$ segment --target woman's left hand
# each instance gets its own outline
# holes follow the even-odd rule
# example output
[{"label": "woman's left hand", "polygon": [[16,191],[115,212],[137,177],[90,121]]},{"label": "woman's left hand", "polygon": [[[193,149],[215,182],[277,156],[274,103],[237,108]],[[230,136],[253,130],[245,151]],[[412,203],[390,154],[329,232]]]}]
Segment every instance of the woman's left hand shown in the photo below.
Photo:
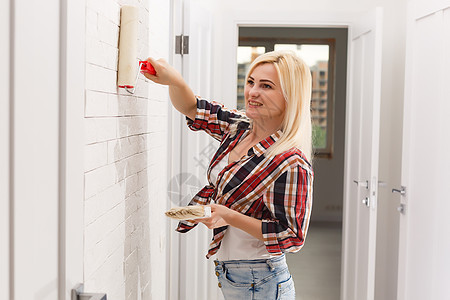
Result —
[{"label": "woman's left hand", "polygon": [[204,224],[210,229],[212,229],[222,227],[228,225],[227,218],[236,211],[234,211],[225,206],[217,204],[210,204],[211,210],[211,217],[207,218],[196,219],[195,221],[200,222]]},{"label": "woman's left hand", "polygon": [[204,223],[207,227],[211,229],[225,226],[229,225],[242,230],[248,233],[258,239],[264,241],[261,228],[262,224],[262,221],[253,217],[242,214],[225,206],[218,204],[210,204],[211,210],[211,217],[207,218],[197,219],[193,221]]}]

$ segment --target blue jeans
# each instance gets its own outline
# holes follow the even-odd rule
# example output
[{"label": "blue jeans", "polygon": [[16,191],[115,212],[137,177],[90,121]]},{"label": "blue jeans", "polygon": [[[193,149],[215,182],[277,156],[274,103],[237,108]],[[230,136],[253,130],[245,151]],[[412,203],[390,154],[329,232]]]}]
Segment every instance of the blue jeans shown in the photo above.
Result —
[{"label": "blue jeans", "polygon": [[221,290],[226,300],[272,300],[295,300],[295,292],[294,283],[288,269],[284,255],[270,259],[221,261],[215,260],[215,268]]}]

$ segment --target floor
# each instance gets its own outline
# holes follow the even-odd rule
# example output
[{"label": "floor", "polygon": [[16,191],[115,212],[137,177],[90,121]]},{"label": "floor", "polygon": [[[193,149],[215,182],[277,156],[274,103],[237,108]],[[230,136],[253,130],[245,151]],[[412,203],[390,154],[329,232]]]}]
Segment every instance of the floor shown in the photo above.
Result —
[{"label": "floor", "polygon": [[296,300],[339,300],[340,296],[341,249],[342,232],[341,223],[334,223],[325,222],[321,223],[311,223],[306,242],[301,251],[297,253],[287,255],[287,260],[289,268],[294,280],[296,291]]}]

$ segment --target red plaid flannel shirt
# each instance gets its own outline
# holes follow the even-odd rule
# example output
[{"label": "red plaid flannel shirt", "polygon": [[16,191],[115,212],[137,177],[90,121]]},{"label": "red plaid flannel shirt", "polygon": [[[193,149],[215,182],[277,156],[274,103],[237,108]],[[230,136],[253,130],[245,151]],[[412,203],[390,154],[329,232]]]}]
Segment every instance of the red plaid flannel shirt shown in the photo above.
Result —
[{"label": "red plaid flannel shirt", "polygon": [[[245,138],[250,132],[248,126],[239,126],[237,133],[231,135],[228,128],[234,121],[229,118],[240,118],[238,111],[225,109],[221,104],[197,98],[197,113],[194,121],[187,118],[189,128],[195,131],[202,130],[221,142],[220,146],[211,161],[207,172],[209,183],[193,197],[189,205],[207,205],[213,200],[218,203],[244,214],[262,220],[262,232],[266,248],[269,253],[276,255],[285,252],[298,252],[302,247],[305,240],[311,213],[313,185],[313,169],[300,149],[294,148],[272,157],[265,157],[264,152],[278,140],[283,132],[279,131],[263,140],[250,149],[245,157],[226,166],[219,174],[216,182],[211,182],[210,171],[218,162],[234,148],[237,143]],[[226,232],[228,226],[213,229],[213,236],[207,256],[209,258],[218,251],[222,239]],[[185,233],[197,225],[188,221],[181,221],[176,230]]]}]

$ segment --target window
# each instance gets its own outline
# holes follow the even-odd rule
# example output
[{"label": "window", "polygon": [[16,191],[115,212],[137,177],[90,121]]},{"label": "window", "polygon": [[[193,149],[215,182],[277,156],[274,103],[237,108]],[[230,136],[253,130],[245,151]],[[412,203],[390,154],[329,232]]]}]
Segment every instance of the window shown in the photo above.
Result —
[{"label": "window", "polygon": [[248,71],[249,66],[254,59],[260,55],[266,52],[265,47],[243,46],[238,47],[238,51],[237,55],[238,59],[237,63],[238,63],[237,98],[237,109],[241,110],[245,108],[244,90],[245,84],[245,77]]},{"label": "window", "polygon": [[332,157],[334,100],[335,48],[335,39],[310,38],[306,39],[296,38],[274,37],[255,36],[249,37],[248,34],[242,35],[240,30],[239,46],[237,51],[238,63],[238,90],[237,109],[245,109],[244,88],[246,74],[251,63],[255,58],[263,53],[274,50],[291,50],[295,52],[307,63],[310,68],[312,77],[311,112],[313,128],[313,147],[316,156],[328,157]]}]

